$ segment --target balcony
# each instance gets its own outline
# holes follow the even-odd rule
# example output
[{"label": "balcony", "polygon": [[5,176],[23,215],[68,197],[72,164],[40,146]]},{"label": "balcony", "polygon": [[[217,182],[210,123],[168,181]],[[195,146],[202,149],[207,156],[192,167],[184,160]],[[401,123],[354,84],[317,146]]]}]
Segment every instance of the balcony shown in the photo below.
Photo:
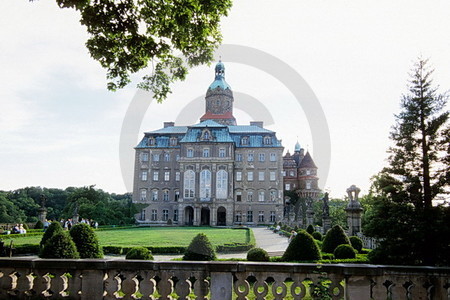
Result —
[{"label": "balcony", "polygon": [[251,293],[255,295],[254,299],[266,299],[267,294],[272,294],[275,299],[285,299],[286,295],[291,295],[292,299],[309,299],[311,293],[327,290],[332,294],[332,299],[450,299],[450,268],[395,266],[337,264],[332,265],[278,263],[226,262],[161,262],[116,260],[112,259],[98,260],[46,260],[33,258],[25,259],[6,258],[0,260],[0,299],[83,299],[87,300],[108,299],[211,299],[215,300],[244,299]]}]

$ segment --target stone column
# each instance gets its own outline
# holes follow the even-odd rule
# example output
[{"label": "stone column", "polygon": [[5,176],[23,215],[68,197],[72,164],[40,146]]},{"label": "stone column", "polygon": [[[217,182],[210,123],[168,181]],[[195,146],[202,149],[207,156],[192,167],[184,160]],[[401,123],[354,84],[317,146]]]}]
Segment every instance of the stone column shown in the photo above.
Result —
[{"label": "stone column", "polygon": [[361,215],[363,210],[359,201],[358,200],[358,196],[360,189],[353,185],[347,189],[347,191],[349,198],[349,202],[345,210],[347,214],[348,234],[349,236],[353,236],[360,232],[361,232]]}]

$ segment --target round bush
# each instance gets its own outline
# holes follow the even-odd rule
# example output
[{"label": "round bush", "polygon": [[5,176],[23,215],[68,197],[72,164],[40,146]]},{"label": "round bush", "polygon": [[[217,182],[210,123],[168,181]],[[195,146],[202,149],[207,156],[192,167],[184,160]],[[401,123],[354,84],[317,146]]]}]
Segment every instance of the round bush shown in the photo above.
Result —
[{"label": "round bush", "polygon": [[153,257],[150,250],[144,247],[133,247],[128,251],[126,255],[126,259],[145,260],[153,260]]},{"label": "round bush", "polygon": [[40,258],[49,258],[70,259],[74,259],[79,258],[79,254],[74,243],[71,238],[67,233],[63,232],[59,232],[52,236],[45,245],[42,250],[40,254]]},{"label": "round bush", "polygon": [[359,252],[361,252],[363,246],[363,242],[362,241],[359,237],[355,236],[350,236],[352,237],[349,237],[350,242],[353,248]]},{"label": "round bush", "polygon": [[317,231],[314,231],[312,234],[312,235],[315,240],[322,241],[323,237],[321,233]]},{"label": "round bush", "polygon": [[317,260],[321,259],[320,251],[318,246],[311,235],[304,230],[300,230],[297,235],[293,238],[285,252],[282,257],[282,261],[292,261],[313,260]]},{"label": "round bush", "polygon": [[93,229],[88,225],[83,223],[79,223],[72,227],[70,231],[70,234],[76,246],[81,258],[103,258],[103,253],[98,241],[97,237]]},{"label": "round bush", "polygon": [[313,225],[311,224],[309,225],[308,225],[306,230],[308,234],[309,233],[311,236],[315,230]]},{"label": "round bush", "polygon": [[328,253],[334,253],[334,251],[338,246],[342,244],[346,244],[350,245],[350,243],[349,239],[340,225],[336,225],[333,227],[327,232],[323,241],[322,247],[322,251]]},{"label": "round bush", "polygon": [[335,249],[334,253],[334,257],[337,259],[347,259],[356,258],[356,251],[351,245],[347,244],[341,244]]},{"label": "round bush", "polygon": [[247,254],[247,260],[250,261],[265,262],[269,262],[270,260],[270,258],[268,254],[264,249],[260,248],[254,248],[250,250],[249,250]]},{"label": "round bush", "polygon": [[183,260],[200,261],[211,261],[216,260],[216,255],[215,250],[206,235],[200,232],[197,236],[195,236],[186,250],[183,257]]},{"label": "round bush", "polygon": [[29,230],[30,229],[28,225],[29,224],[23,223],[23,227],[25,230]]},{"label": "round bush", "polygon": [[43,248],[48,240],[49,240],[55,235],[59,233],[63,233],[64,231],[59,222],[52,222],[46,230],[43,235],[40,243],[40,247]]},{"label": "round bush", "polygon": [[39,219],[34,226],[34,229],[43,229],[43,224]]}]

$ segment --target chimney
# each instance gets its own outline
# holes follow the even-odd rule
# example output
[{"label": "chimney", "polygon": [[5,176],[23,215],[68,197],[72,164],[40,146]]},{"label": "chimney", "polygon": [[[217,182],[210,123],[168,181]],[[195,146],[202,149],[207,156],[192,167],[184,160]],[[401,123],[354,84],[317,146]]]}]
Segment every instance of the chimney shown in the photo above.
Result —
[{"label": "chimney", "polygon": [[251,121],[250,124],[250,126],[256,126],[262,128],[263,128],[263,121]]},{"label": "chimney", "polygon": [[165,128],[170,127],[174,127],[175,123],[173,122],[165,122],[163,123],[164,127]]}]

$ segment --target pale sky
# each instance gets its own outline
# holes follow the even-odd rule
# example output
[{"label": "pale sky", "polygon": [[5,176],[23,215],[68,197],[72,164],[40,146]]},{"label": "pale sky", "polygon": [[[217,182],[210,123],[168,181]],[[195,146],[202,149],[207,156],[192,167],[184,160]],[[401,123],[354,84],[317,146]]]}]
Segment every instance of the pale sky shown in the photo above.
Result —
[{"label": "pale sky", "polygon": [[[399,112],[399,102],[402,94],[407,92],[408,73],[418,55],[429,59],[435,69],[434,80],[444,90],[450,89],[449,1],[351,1],[247,0],[235,2],[230,14],[222,23],[224,42],[263,51],[287,64],[297,72],[314,92],[325,114],[331,137],[331,164],[327,181],[321,180],[320,185],[331,192],[331,197],[342,197],[347,187],[354,184],[367,191],[370,184],[370,178],[384,166],[390,128],[394,123],[394,114]],[[137,90],[138,77],[125,89],[114,93],[106,90],[105,71],[89,55],[84,45],[87,35],[75,11],[59,9],[54,1],[2,0],[0,4],[0,83],[0,190],[10,190],[28,186],[57,187],[95,185],[109,192],[123,193],[127,191],[120,168],[119,147],[121,129],[125,114]],[[240,101],[238,95],[247,95],[258,100],[271,114],[273,123],[266,128],[276,131],[286,150],[292,151],[297,140],[316,159],[309,124],[302,108],[280,78],[244,63],[233,62],[221,53],[226,67],[226,79],[235,93],[235,104]],[[163,121],[175,121],[183,108],[196,98],[203,97],[214,76],[213,65],[194,68],[185,81],[175,85],[172,93],[163,104],[151,103],[136,138],[136,145],[144,132],[159,129]],[[234,109],[239,124],[248,124],[252,112]],[[204,106],[198,111],[190,111],[188,115],[199,118],[204,112]]]}]

